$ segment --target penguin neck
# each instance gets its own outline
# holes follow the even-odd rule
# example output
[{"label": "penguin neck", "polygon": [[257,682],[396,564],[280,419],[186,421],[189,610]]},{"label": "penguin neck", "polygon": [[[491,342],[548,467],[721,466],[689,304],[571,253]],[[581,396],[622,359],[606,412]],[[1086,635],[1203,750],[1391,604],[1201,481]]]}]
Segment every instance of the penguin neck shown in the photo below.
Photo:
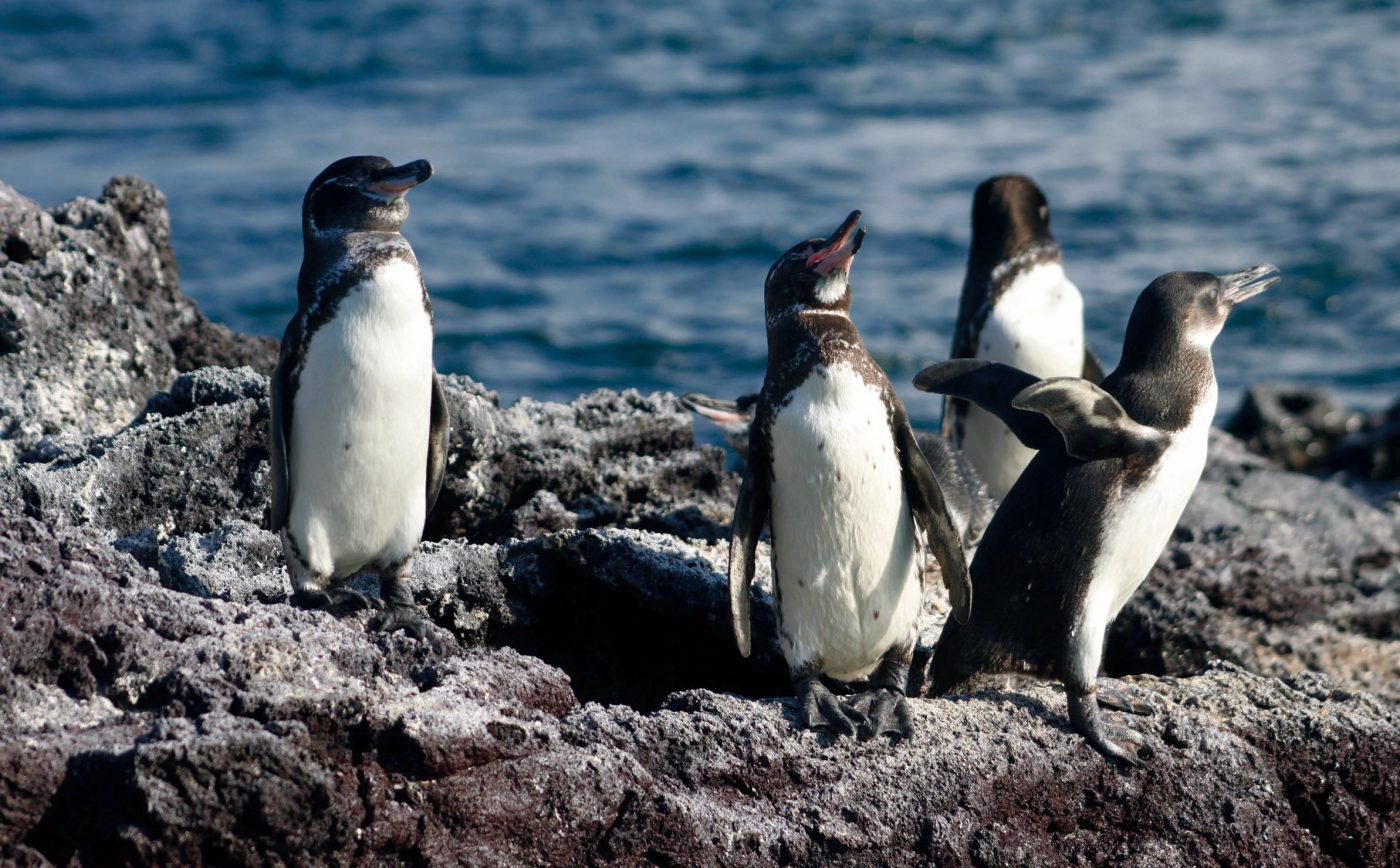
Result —
[{"label": "penguin neck", "polygon": [[323,259],[328,255],[335,257],[367,250],[384,247],[407,246],[407,242],[399,231],[366,230],[337,228],[331,229],[318,229],[312,225],[304,227],[304,251],[309,259],[313,254]]},{"label": "penguin neck", "polygon": [[975,244],[970,254],[967,275],[968,288],[978,289],[984,293],[988,302],[992,302],[1010,287],[1017,277],[1035,267],[1049,263],[1062,263],[1062,255],[1059,245],[1051,238],[1046,237],[1012,249],[1005,249],[999,245],[992,245],[990,250],[984,250]]},{"label": "penguin neck", "polygon": [[1214,402],[1218,393],[1210,349],[1193,343],[1179,341],[1164,345],[1124,347],[1123,358],[1118,367],[1104,382],[1103,387],[1114,396],[1135,421],[1166,431],[1182,430],[1190,424],[1202,402]]},{"label": "penguin neck", "polygon": [[793,329],[800,331],[810,331],[832,321],[850,322],[849,309],[849,302],[847,298],[844,305],[832,306],[815,306],[800,302],[781,307],[769,313],[766,318],[766,326],[771,340],[774,330],[786,331]]}]

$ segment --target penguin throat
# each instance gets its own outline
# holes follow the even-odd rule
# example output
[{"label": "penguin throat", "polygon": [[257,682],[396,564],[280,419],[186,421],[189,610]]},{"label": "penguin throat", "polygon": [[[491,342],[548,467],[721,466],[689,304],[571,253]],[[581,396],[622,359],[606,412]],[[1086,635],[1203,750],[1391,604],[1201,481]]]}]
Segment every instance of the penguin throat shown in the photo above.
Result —
[{"label": "penguin throat", "polygon": [[848,274],[844,268],[836,268],[819,278],[814,288],[815,299],[822,305],[834,305],[846,294],[848,286]]}]

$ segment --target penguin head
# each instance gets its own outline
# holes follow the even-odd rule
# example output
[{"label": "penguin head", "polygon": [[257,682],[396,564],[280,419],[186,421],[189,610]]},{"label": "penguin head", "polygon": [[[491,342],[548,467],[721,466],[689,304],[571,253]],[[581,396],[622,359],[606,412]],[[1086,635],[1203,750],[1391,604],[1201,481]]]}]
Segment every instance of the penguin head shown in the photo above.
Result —
[{"label": "penguin head", "polygon": [[1144,365],[1171,357],[1181,349],[1190,347],[1208,353],[1229,315],[1237,304],[1262,292],[1280,279],[1277,267],[1263,264],[1240,272],[1218,276],[1202,272],[1173,272],[1158,277],[1140,294],[1129,320],[1124,343],[1123,364],[1131,366]]},{"label": "penguin head", "polygon": [[817,309],[848,310],[850,306],[849,281],[851,264],[863,241],[866,229],[857,227],[861,218],[861,211],[852,212],[831,237],[810,239],[793,246],[775,261],[765,280],[765,307],[768,317],[795,306]]},{"label": "penguin head", "polygon": [[977,187],[973,197],[971,257],[990,268],[1013,257],[1020,251],[1034,244],[1054,241],[1050,231],[1050,214],[1047,200],[1040,188],[1027,176],[1015,174],[990,177]]},{"label": "penguin head", "polygon": [[308,237],[322,232],[351,231],[398,232],[408,215],[409,207],[405,199],[407,191],[428,179],[434,171],[427,160],[418,160],[399,166],[380,156],[353,156],[338,160],[321,172],[308,188],[303,201],[303,230]]}]

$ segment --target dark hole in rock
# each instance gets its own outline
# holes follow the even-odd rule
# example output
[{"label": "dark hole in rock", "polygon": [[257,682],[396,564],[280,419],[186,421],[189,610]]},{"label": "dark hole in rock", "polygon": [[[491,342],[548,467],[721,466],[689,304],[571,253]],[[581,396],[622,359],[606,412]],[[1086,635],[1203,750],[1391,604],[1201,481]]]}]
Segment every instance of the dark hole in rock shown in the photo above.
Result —
[{"label": "dark hole in rock", "polygon": [[6,238],[0,248],[8,259],[18,264],[27,263],[35,258],[34,252],[30,244],[20,236],[12,235]]},{"label": "dark hole in rock", "polygon": [[1205,672],[1212,654],[1203,639],[1195,635],[1165,632],[1152,624],[1139,610],[1125,609],[1108,629],[1101,664],[1102,675],[1118,678],[1132,675],[1189,676]]},{"label": "dark hole in rock", "polygon": [[516,601],[516,622],[489,638],[492,645],[506,645],[559,667],[569,675],[579,701],[622,704],[644,711],[656,711],[673,692],[699,688],[754,697],[780,696],[791,693],[786,670],[757,645],[773,628],[755,611],[755,657],[740,658],[728,634],[727,609],[722,623],[717,623],[721,613],[704,606],[676,606],[673,613],[651,601],[644,604],[634,589],[620,588],[599,580],[588,564],[568,557],[544,557],[539,561],[546,578],[539,586],[547,589],[525,601]]}]

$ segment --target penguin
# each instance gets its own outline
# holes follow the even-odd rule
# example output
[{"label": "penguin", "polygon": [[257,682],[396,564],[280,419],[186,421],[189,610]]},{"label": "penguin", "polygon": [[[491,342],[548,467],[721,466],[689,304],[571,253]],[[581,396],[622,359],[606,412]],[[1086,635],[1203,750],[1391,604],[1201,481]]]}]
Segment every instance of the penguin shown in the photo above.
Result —
[{"label": "penguin", "polygon": [[1173,272],[1155,279],[1138,297],[1128,324],[1120,365],[1097,386],[1079,377],[1040,378],[1003,364],[971,359],[951,360],[925,368],[914,380],[919,389],[970,400],[1000,418],[1028,448],[1039,450],[1006,496],[987,529],[970,572],[978,605],[966,623],[948,623],[936,643],[931,666],[932,694],[948,693],[982,673],[1019,672],[1064,682],[1071,726],[1104,756],[1141,766],[1145,740],[1132,729],[1107,725],[1098,714],[1099,706],[1150,714],[1151,707],[1096,685],[1106,629],[1152,568],[1169,539],[1202,474],[1218,392],[1210,349],[1233,308],[1278,281],[1277,268],[1263,264],[1232,275]]},{"label": "penguin", "polygon": [[[905,699],[921,601],[920,532],[940,564],[956,618],[966,620],[972,600],[964,555],[938,483],[916,444],[904,409],[883,372],[867,352],[850,317],[849,269],[865,235],[855,210],[831,237],[800,242],[777,259],[765,279],[765,310],[769,360],[749,436],[749,453],[734,515],[728,572],[732,626],[741,656],[751,652],[750,592],[759,532],[769,521],[781,648],[802,706],[801,725],[869,738],[882,733],[905,738],[913,732]],[[838,699],[821,679],[843,682],[866,681],[868,689],[852,700]]]},{"label": "penguin", "polygon": [[[1098,384],[1104,373],[1085,343],[1083,325],[1083,299],[1076,285],[1066,276],[1060,249],[1050,231],[1048,199],[1030,178],[1015,174],[990,177],[978,186],[973,197],[971,245],[950,358],[978,358],[1008,364],[1040,377],[1079,376]],[[1003,498],[1033,455],[1003,424],[989,414],[957,397],[945,401],[942,434],[968,457],[997,499]]]},{"label": "penguin", "polygon": [[[986,526],[995,510],[995,503],[982,480],[964,454],[954,449],[939,435],[915,429],[914,434],[916,443],[929,465],[943,492],[948,510],[961,540],[967,558],[971,558]],[[694,392],[680,395],[681,404],[712,422],[723,431],[727,443],[738,455],[741,461],[747,461],[750,428],[759,397],[757,393],[744,394],[733,402]]]},{"label": "penguin", "polygon": [[[432,176],[432,166],[422,159],[397,167],[382,157],[356,156],[335,161],[311,182],[302,205],[304,256],[298,282],[298,309],[285,331],[271,387],[270,446],[273,492],[270,527],[281,535],[293,589],[292,603],[306,608],[382,608],[370,625],[380,631],[403,630],[419,639],[428,636],[428,624],[404,585],[428,515],[442,486],[448,435],[446,400],[432,362],[433,316],[425,285],[411,246],[399,232],[409,212],[405,193]],[[380,574],[379,604],[340,583],[364,571]]]}]

